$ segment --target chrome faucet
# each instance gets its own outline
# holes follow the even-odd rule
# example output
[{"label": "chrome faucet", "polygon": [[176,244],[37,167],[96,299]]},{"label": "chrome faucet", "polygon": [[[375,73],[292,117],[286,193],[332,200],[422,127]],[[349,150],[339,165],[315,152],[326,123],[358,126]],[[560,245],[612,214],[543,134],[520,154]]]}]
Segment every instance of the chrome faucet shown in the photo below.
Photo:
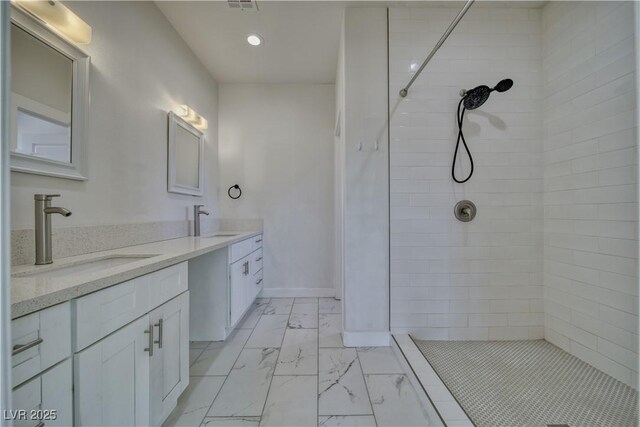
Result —
[{"label": "chrome faucet", "polygon": [[59,214],[68,217],[73,213],[69,210],[62,207],[51,207],[51,201],[53,197],[60,197],[59,194],[34,194],[35,206],[35,242],[36,256],[35,265],[52,264],[52,237],[51,214]]},{"label": "chrome faucet", "polygon": [[200,216],[204,214],[208,216],[210,212],[200,209],[205,205],[194,205],[193,212],[194,232],[194,236],[198,238],[201,234],[200,228]]}]

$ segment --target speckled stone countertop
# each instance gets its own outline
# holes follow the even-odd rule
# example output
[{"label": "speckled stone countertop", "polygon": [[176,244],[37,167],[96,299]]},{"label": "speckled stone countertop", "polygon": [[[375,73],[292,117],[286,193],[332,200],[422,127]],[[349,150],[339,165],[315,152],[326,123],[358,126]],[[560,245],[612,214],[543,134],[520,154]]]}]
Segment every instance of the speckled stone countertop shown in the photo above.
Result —
[{"label": "speckled stone countertop", "polygon": [[[251,232],[238,232],[232,236],[185,237],[64,258],[55,259],[53,264],[43,266],[23,265],[13,267],[11,283],[12,293],[12,319],[73,299],[182,262],[221,248],[262,233],[261,230]],[[38,273],[63,267],[77,265],[90,260],[97,260],[117,256],[136,256],[155,255],[121,265],[94,272],[82,272],[62,277],[20,277],[21,274],[38,271]],[[232,232],[219,232],[223,234],[232,234]]]}]

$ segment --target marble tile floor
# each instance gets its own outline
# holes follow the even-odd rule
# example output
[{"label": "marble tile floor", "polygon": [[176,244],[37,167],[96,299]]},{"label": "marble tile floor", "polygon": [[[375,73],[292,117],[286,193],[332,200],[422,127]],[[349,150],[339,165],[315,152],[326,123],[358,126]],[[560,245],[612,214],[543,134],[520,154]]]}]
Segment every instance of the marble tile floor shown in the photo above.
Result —
[{"label": "marble tile floor", "polygon": [[340,302],[331,298],[274,298],[257,300],[231,336],[224,342],[190,342],[190,384],[178,401],[178,405],[163,426],[213,426],[217,427],[250,426],[302,427],[306,426],[393,427],[441,425],[440,420],[431,419],[432,408],[425,408],[407,379],[396,356],[391,348],[345,348],[342,344]]}]

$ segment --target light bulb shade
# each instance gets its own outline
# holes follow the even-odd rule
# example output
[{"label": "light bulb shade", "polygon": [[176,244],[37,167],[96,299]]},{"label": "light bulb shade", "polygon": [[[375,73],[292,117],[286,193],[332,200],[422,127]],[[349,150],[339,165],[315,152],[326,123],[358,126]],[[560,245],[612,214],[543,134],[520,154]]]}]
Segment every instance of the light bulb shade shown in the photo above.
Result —
[{"label": "light bulb shade", "polygon": [[91,40],[92,30],[90,26],[68,8],[58,1],[28,0],[12,0],[12,2],[24,10],[33,15],[73,42],[80,44],[88,44]]},{"label": "light bulb shade", "polygon": [[179,108],[178,115],[188,122],[192,123],[197,120],[198,116],[196,112],[190,107],[187,105],[181,105]]},{"label": "light bulb shade", "polygon": [[198,122],[193,124],[195,127],[201,130],[205,130],[208,129],[208,122],[204,117],[198,116]]},{"label": "light bulb shade", "polygon": [[200,116],[197,112],[187,105],[179,105],[176,110],[176,114],[186,121],[191,124],[195,127],[201,130],[206,130],[208,127],[208,121],[204,117]]}]

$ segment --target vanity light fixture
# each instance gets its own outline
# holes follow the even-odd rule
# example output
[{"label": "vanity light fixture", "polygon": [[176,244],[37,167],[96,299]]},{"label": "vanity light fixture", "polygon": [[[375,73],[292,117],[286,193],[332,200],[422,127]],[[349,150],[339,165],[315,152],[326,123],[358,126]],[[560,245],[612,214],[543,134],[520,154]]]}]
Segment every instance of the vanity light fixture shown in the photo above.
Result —
[{"label": "vanity light fixture", "polygon": [[255,46],[259,46],[262,42],[262,37],[256,34],[251,34],[247,36],[247,41],[250,45]]},{"label": "vanity light fixture", "polygon": [[92,30],[90,26],[69,9],[57,0],[11,0],[12,3],[44,23],[55,31],[73,42],[80,44],[87,44],[91,42]]},{"label": "vanity light fixture", "polygon": [[200,116],[197,112],[187,105],[180,105],[177,110],[176,114],[186,121],[193,125],[195,127],[200,130],[206,130],[208,127],[208,121],[204,117]]}]

